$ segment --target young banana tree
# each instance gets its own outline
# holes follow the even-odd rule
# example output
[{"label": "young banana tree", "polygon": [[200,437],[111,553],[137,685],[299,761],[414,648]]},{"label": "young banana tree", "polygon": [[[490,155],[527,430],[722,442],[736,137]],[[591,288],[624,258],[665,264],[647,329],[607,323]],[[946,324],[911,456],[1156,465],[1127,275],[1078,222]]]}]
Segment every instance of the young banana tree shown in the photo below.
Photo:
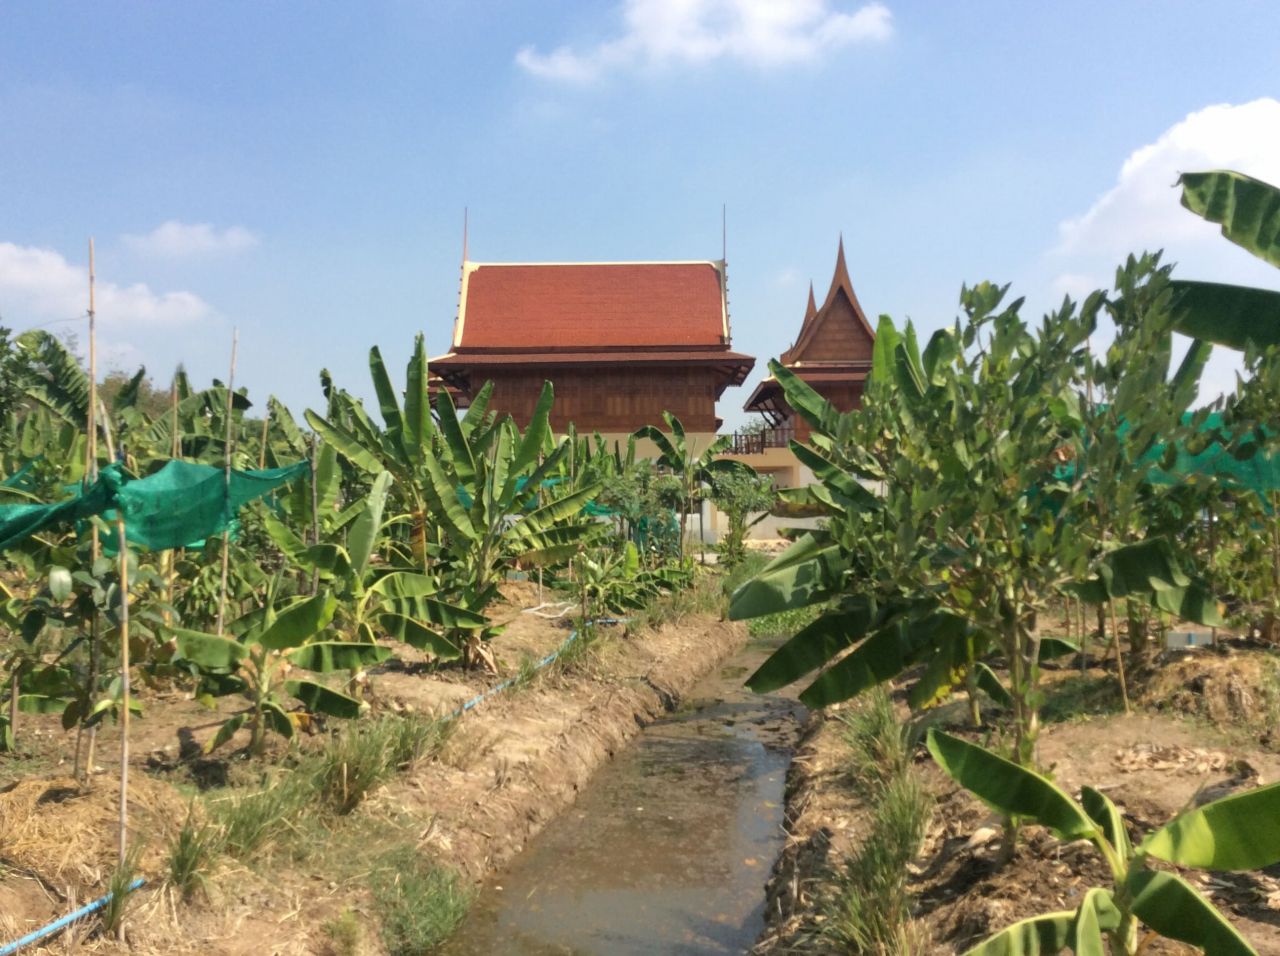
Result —
[{"label": "young banana tree", "polygon": [[701,508],[702,487],[710,483],[715,475],[739,471],[750,471],[749,466],[735,460],[718,458],[732,443],[732,435],[718,436],[699,452],[696,440],[688,438],[680,420],[669,412],[664,412],[663,417],[670,434],[665,433],[653,425],[646,425],[635,432],[635,438],[647,438],[657,446],[659,452],[658,465],[667,469],[680,480],[682,492],[682,504],[679,517],[680,531],[680,559],[684,560],[688,515],[696,503]]},{"label": "young banana tree", "polygon": [[1218,871],[1253,871],[1280,861],[1280,783],[1240,793],[1185,811],[1134,845],[1118,808],[1102,791],[1085,786],[1079,803],[1044,777],[976,745],[934,729],[929,732],[928,747],[936,762],[951,778],[1001,814],[1039,823],[1063,841],[1089,840],[1103,857],[1111,873],[1111,885],[1087,890],[1076,909],[1051,913],[1018,922],[970,950],[966,956],[1029,956],[1070,951],[1083,956],[1134,956],[1144,951],[1152,937],[1161,936],[1193,945],[1208,956],[1256,956],[1256,952],[1215,906],[1175,872],[1150,868],[1147,860],[1156,860],[1182,867]]},{"label": "young banana tree", "polygon": [[[567,561],[584,543],[607,528],[582,512],[601,490],[598,481],[564,490],[564,483],[544,490],[544,481],[557,470],[570,448],[566,441],[551,446],[549,418],[554,392],[549,381],[544,387],[528,427],[522,434],[509,416],[483,428],[459,419],[449,394],[441,392],[436,405],[445,453],[424,459],[424,496],[432,517],[442,533],[440,570],[443,595],[462,607],[481,612],[496,596],[499,582],[514,565],[533,566]],[[479,661],[492,668],[494,663],[483,642],[497,631],[459,633],[467,665]]]},{"label": "young banana tree", "polygon": [[[393,477],[387,471],[376,476],[368,496],[328,519],[320,543],[308,546],[283,522],[269,515],[266,520],[267,532],[296,567],[315,576],[334,592],[339,601],[333,627],[358,645],[377,645],[379,636],[385,633],[445,660],[458,657],[462,649],[454,635],[484,628],[489,622],[484,615],[439,600],[440,587],[434,575],[375,566],[372,560],[388,524],[383,515]],[[317,484],[324,489],[322,500],[336,494],[323,477],[324,472],[317,468]]]},{"label": "young banana tree", "polygon": [[[427,484],[426,464],[441,450],[432,416],[427,382],[428,374],[424,337],[419,334],[407,366],[403,408],[390,379],[378,347],[370,349],[370,370],[383,421],[381,429],[371,419],[360,401],[343,390],[331,390],[327,417],[308,409],[304,417],[316,432],[353,466],[372,478],[386,470],[393,478],[410,516],[410,542],[417,569],[425,571],[428,565]],[[478,394],[464,420],[467,430],[484,424],[491,386]]]},{"label": "young banana tree", "polygon": [[244,726],[250,730],[249,753],[261,754],[269,731],[291,740],[301,715],[285,708],[290,697],[302,703],[306,711],[350,720],[361,715],[361,701],[310,679],[288,679],[287,674],[293,668],[319,673],[361,668],[388,658],[391,651],[378,645],[323,639],[339,603],[328,590],[312,597],[295,599],[277,611],[269,602],[265,611],[254,611],[230,626],[239,636],[235,639],[178,628],[175,663],[187,665],[201,677],[201,691],[208,697],[239,693],[247,697],[248,707],[225,721],[205,749],[210,752],[228,741]]}]

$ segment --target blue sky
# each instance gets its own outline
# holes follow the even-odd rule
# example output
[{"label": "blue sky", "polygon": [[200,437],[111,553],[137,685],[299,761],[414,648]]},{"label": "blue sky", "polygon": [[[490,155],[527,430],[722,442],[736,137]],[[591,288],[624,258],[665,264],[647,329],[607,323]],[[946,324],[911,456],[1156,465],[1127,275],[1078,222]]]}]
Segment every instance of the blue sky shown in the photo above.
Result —
[{"label": "blue sky", "polygon": [[[1227,164],[1280,183],[1280,4],[1179,2],[939,3],[844,0],[606,0],[597,3],[13,3],[0,6],[0,323],[79,331],[87,239],[96,236],[103,352],[121,368],[143,363],[163,383],[179,360],[199,379],[225,374],[233,325],[240,330],[239,380],[259,399],[274,391],[297,412],[319,402],[318,371],[327,366],[343,386],[367,393],[366,350],[375,342],[399,371],[420,328],[433,355],[446,350],[457,302],[463,206],[470,208],[470,257],[492,261],[719,258],[725,203],[734,345],[764,361],[788,346],[798,326],[810,277],[825,292],[840,232],[863,306],[933,328],[952,319],[961,282],[1009,280],[1035,311],[1105,281],[1126,249],[1167,246],[1184,276],[1280,286],[1280,279],[1177,207],[1176,171]],[[724,396],[720,412],[733,425],[753,382]],[[1230,362],[1216,363],[1215,382],[1229,383]]]}]

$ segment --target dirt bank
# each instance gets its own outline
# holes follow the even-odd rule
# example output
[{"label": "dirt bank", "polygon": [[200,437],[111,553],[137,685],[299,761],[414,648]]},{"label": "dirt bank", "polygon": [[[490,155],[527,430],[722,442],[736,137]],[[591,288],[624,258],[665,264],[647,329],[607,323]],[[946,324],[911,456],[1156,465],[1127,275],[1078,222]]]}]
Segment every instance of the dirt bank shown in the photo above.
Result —
[{"label": "dirt bank", "polygon": [[[921,751],[916,762],[937,802],[921,854],[909,870],[908,890],[913,899],[913,912],[936,954],[961,953],[1009,923],[1046,911],[1075,908],[1087,887],[1104,884],[1108,873],[1092,849],[1080,844],[1065,845],[1033,826],[1014,860],[1002,866],[997,860],[999,822],[987,808],[956,786]],[[1197,720],[1152,713],[1116,714],[1048,725],[1041,736],[1041,758],[1060,786],[1077,796],[1084,783],[1101,788],[1117,802],[1136,837],[1168,820],[1195,799],[1280,780],[1280,758],[1259,744],[1242,741],[1239,728],[1215,728]],[[753,952],[773,956],[839,952],[823,935],[824,908],[833,883],[832,872],[859,845],[867,817],[847,774],[847,746],[841,739],[841,724],[830,711],[811,716],[787,779],[786,847],[769,882],[766,932]],[[1183,874],[1215,902],[1261,954],[1280,954],[1280,879],[1269,872],[1238,874]],[[1149,954],[1192,953],[1189,948],[1161,940],[1143,950]]]},{"label": "dirt bank", "polygon": [[[467,712],[439,758],[423,763],[373,794],[341,827],[368,840],[378,840],[381,820],[398,841],[409,833],[419,849],[477,881],[520,851],[528,839],[571,803],[591,774],[646,724],[671,707],[701,677],[746,641],[746,629],[705,615],[691,615],[659,629],[624,635],[621,627],[611,628],[589,652]],[[245,868],[226,860],[215,877],[207,900],[183,907],[166,888],[144,892],[134,905],[128,951],[142,953],[301,954],[333,951],[322,926],[350,910],[365,920],[364,952],[378,952],[367,893],[367,873],[339,874],[338,868],[316,866],[324,854],[300,863],[277,857]],[[496,681],[454,672],[426,676],[410,663],[376,675],[373,685],[377,709],[438,712],[455,706]],[[495,644],[505,678],[559,645],[569,632],[557,623],[520,612],[527,594],[510,594],[509,629]],[[0,900],[28,911],[7,910],[0,934],[6,939],[64,907],[60,895],[84,897],[85,893],[51,886],[35,894],[36,873],[0,873]],[[169,727],[168,741],[154,724],[147,730],[154,768],[160,755],[191,748],[191,738],[209,734],[207,711],[196,728],[191,720]],[[89,951],[125,952],[112,940],[86,942]],[[68,939],[45,951],[64,953]],[[104,758],[113,750],[109,738],[103,741]],[[344,837],[335,828],[334,845]]]}]

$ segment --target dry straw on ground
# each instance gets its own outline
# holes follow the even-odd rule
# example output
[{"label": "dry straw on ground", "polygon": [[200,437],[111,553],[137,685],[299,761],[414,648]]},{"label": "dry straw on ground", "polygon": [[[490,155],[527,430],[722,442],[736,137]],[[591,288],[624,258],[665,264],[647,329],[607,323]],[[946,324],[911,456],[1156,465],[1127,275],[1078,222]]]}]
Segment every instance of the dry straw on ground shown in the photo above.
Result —
[{"label": "dry straw on ground", "polygon": [[[119,789],[105,779],[85,788],[69,777],[24,779],[0,793],[0,862],[35,876],[49,886],[97,887],[105,884],[116,864]],[[187,801],[169,784],[139,774],[130,781],[130,845],[140,845],[139,872],[145,876],[155,876],[163,870],[167,841],[188,816]]]}]

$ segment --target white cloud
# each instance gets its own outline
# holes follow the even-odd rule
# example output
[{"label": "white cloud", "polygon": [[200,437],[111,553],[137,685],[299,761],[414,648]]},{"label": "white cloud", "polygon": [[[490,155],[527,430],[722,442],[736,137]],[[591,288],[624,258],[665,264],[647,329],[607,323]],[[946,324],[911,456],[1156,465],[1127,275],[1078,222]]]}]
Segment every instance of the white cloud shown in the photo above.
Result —
[{"label": "white cloud", "polygon": [[545,54],[528,45],[517,52],[516,63],[528,72],[543,79],[585,84],[614,69],[704,64],[719,59],[733,59],[763,68],[811,60],[827,51],[854,44],[886,41],[894,34],[890,8],[877,0],[848,13],[833,10],[827,0],[623,0],[623,35],[582,51],[563,45]]},{"label": "white cloud", "polygon": [[1161,248],[1186,249],[1191,244],[1207,249],[1224,243],[1215,227],[1182,209],[1175,184],[1180,173],[1219,168],[1231,168],[1270,182],[1280,182],[1280,100],[1264,98],[1240,105],[1214,105],[1191,114],[1162,134],[1157,140],[1134,151],[1123,163],[1116,185],[1099,198],[1085,214],[1060,224],[1059,254],[1104,253],[1116,258],[1132,251]]},{"label": "white cloud", "polygon": [[240,226],[233,226],[220,230],[208,223],[183,223],[176,220],[168,220],[145,235],[125,235],[121,238],[125,245],[135,253],[168,258],[187,258],[201,256],[237,253],[256,246],[260,241],[255,234]]},{"label": "white cloud", "polygon": [[[0,315],[6,324],[19,330],[44,323],[61,321],[85,313],[87,306],[88,276],[87,268],[71,264],[57,251],[0,242]],[[141,282],[126,286],[100,281],[96,285],[96,310],[105,327],[128,324],[174,324],[194,321],[212,316],[213,309],[198,296],[188,291],[157,293]]]},{"label": "white cloud", "polygon": [[[1078,300],[1094,288],[1110,286],[1116,268],[1128,254],[1164,249],[1164,261],[1176,263],[1175,277],[1280,288],[1280,272],[1221,237],[1219,227],[1203,220],[1182,207],[1176,183],[1180,173],[1221,168],[1233,169],[1273,183],[1280,183],[1280,100],[1264,98],[1238,105],[1214,105],[1195,112],[1169,128],[1153,142],[1137,149],[1123,162],[1115,185],[1100,196],[1083,214],[1060,223],[1057,245],[1049,254],[1047,263],[1057,277],[1050,283],[1056,295],[1068,294]],[[1233,389],[1241,366],[1240,355],[1232,350],[1216,349],[1202,377],[1201,398],[1204,402]]]}]

